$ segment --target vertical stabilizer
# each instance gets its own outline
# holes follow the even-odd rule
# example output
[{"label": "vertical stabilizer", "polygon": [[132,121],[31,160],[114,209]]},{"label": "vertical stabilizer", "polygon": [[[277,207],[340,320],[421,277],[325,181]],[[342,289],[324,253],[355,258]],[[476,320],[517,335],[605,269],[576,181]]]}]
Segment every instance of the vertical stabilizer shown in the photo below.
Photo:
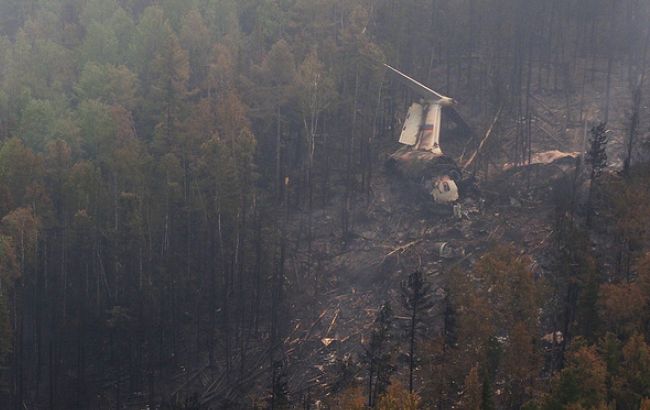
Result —
[{"label": "vertical stabilizer", "polygon": [[442,118],[441,113],[442,108],[440,104],[434,103],[429,105],[428,109],[426,111],[426,120],[422,126],[420,138],[416,147],[416,150],[427,151],[433,152],[435,154],[442,155],[439,140],[440,139],[441,123]]}]

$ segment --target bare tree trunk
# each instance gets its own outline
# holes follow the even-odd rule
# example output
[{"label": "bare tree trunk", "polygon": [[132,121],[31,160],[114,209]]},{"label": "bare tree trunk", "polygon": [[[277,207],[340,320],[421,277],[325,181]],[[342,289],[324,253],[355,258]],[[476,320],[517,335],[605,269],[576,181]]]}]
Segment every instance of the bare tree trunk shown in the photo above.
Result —
[{"label": "bare tree trunk", "polygon": [[276,150],[275,155],[275,179],[276,193],[278,202],[280,202],[282,198],[282,190],[283,188],[281,174],[281,146],[282,140],[281,135],[282,131],[281,122],[281,111],[278,106],[276,116],[276,137],[275,146]]},{"label": "bare tree trunk", "polygon": [[354,96],[352,110],[352,122],[351,126],[352,132],[347,138],[346,166],[345,187],[343,210],[343,237],[346,238],[351,228],[350,215],[352,198],[353,168],[353,156],[354,145],[353,140],[357,130],[357,108],[359,92],[359,78],[360,74],[359,69],[359,64],[357,62],[355,72]]},{"label": "bare tree trunk", "polygon": [[409,335],[409,393],[413,393],[413,376],[415,364],[414,352],[415,348],[415,337],[416,323],[417,316],[416,318],[418,303],[414,299],[411,313]]}]

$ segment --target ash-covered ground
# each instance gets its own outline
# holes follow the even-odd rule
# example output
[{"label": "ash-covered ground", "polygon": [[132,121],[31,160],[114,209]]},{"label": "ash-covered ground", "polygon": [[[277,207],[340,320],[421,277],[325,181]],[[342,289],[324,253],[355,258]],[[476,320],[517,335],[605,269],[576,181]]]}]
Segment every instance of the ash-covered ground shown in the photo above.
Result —
[{"label": "ash-covered ground", "polygon": [[[400,283],[416,270],[423,271],[432,287],[432,301],[442,300],[446,280],[454,280],[451,274],[465,274],[480,255],[495,245],[510,243],[531,257],[534,262],[531,268],[536,275],[543,276],[545,255],[548,249],[553,231],[554,212],[553,195],[555,181],[571,170],[571,166],[544,165],[513,169],[500,177],[479,186],[479,194],[461,199],[462,217],[454,216],[450,209],[437,209],[403,186],[403,181],[384,172],[376,176],[372,186],[372,198],[368,206],[359,206],[353,218],[355,222],[347,239],[343,242],[339,222],[340,208],[334,206],[314,211],[311,216],[313,236],[310,252],[304,238],[294,236],[293,251],[287,261],[289,282],[306,290],[291,301],[291,313],[297,318],[291,322],[291,333],[286,339],[289,385],[291,393],[321,398],[349,383],[350,378],[364,377],[361,358],[378,308],[387,301],[392,305],[399,320],[406,320],[401,304]],[[295,222],[295,232],[310,216],[303,213]],[[439,321],[432,321],[428,326],[437,327]]]}]

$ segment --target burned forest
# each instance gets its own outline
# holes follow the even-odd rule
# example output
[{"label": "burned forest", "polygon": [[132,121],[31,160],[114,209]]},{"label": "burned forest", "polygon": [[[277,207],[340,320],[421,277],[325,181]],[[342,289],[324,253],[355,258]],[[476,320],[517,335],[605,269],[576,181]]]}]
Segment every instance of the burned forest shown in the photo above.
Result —
[{"label": "burned forest", "polygon": [[135,409],[188,410],[229,409],[466,410],[650,409],[650,77],[650,0],[0,0],[0,410]]}]

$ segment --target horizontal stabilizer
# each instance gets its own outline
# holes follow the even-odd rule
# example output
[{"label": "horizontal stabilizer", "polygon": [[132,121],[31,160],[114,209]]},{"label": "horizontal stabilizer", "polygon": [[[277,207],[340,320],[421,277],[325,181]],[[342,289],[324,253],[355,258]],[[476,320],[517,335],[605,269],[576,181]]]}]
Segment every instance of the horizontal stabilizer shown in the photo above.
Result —
[{"label": "horizontal stabilizer", "polygon": [[393,72],[413,90],[417,93],[422,97],[429,100],[433,97],[435,100],[439,100],[440,105],[453,105],[453,100],[449,97],[443,95],[433,90],[421,83],[398,70],[386,64],[383,65]]}]

